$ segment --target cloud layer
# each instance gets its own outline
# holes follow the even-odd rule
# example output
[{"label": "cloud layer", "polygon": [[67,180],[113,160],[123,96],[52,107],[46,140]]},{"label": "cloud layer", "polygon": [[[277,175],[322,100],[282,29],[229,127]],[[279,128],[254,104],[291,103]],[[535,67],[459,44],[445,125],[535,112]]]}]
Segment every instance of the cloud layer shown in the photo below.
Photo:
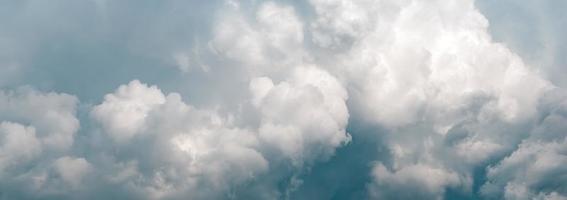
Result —
[{"label": "cloud layer", "polygon": [[[0,30],[0,43],[20,48],[0,48],[0,199],[328,199],[567,199],[567,120],[567,92],[546,70],[561,71],[560,67],[540,67],[531,65],[504,44],[496,42],[489,31],[489,22],[478,9],[475,1],[439,0],[374,0],[245,1],[198,1],[172,1],[167,3],[94,1],[66,4],[62,1],[47,5],[36,1],[21,3],[3,3],[20,12],[9,24],[12,29]],[[37,35],[17,35],[19,30],[36,29]],[[73,10],[63,16],[82,16],[68,19],[56,14],[62,10]],[[209,9],[215,12],[186,12],[188,8]],[[49,19],[60,23],[38,26]],[[139,6],[121,14],[130,4]],[[90,10],[81,15],[76,10]],[[65,60],[59,55],[72,55]]]}]

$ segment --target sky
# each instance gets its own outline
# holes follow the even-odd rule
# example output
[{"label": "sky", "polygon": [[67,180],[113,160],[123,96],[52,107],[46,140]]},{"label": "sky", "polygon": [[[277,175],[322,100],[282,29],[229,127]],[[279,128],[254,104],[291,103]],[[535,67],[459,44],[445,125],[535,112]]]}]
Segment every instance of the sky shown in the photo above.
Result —
[{"label": "sky", "polygon": [[567,1],[553,0],[243,0],[119,0],[0,0],[0,199],[353,199],[527,199],[558,200],[567,199],[567,41],[564,36],[567,32]]}]

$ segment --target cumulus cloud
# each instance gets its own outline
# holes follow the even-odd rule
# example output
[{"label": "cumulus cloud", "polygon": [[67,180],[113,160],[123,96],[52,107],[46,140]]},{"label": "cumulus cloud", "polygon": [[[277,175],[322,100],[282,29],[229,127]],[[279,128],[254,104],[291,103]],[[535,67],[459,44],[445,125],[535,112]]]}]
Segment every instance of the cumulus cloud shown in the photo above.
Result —
[{"label": "cumulus cloud", "polygon": [[[378,8],[364,10],[370,13],[380,13],[375,18],[376,22],[363,24],[371,30],[362,37],[355,38],[357,43],[350,46],[351,50],[344,55],[341,64],[342,70],[351,73],[353,77],[347,77],[361,92],[361,105],[367,105],[368,115],[387,126],[395,126],[404,125],[420,119],[426,107],[433,109],[443,109],[448,112],[452,109],[458,109],[455,105],[465,104],[473,96],[487,96],[494,99],[491,106],[494,111],[499,113],[507,120],[529,116],[535,112],[534,105],[547,83],[529,70],[518,57],[500,44],[493,43],[486,31],[488,25],[485,19],[474,8],[472,0],[457,4],[449,2],[445,3],[418,2],[397,3],[400,11],[394,12],[390,7],[359,5],[363,7]],[[341,34],[339,29],[336,33],[327,30],[326,34]],[[527,84],[530,84],[529,91],[525,91]],[[374,106],[383,104],[389,106]]]},{"label": "cumulus cloud", "polygon": [[269,74],[273,75],[284,74],[289,68],[302,63],[304,54],[302,50],[304,45],[304,35],[303,24],[297,16],[293,8],[288,5],[280,5],[274,2],[265,2],[258,6],[257,10],[254,14],[254,20],[247,20],[246,12],[244,14],[237,2],[234,6],[227,6],[220,19],[213,28],[213,38],[210,43],[213,51],[222,58],[235,61],[235,65],[239,65],[247,69],[248,73],[253,76]]},{"label": "cumulus cloud", "polygon": [[60,158],[59,158],[53,162],[53,169],[55,174],[64,182],[65,186],[70,188],[79,187],[83,186],[82,180],[89,171],[90,165],[84,158],[76,158],[65,156]]},{"label": "cumulus cloud", "polygon": [[514,152],[493,166],[488,167],[487,176],[488,180],[483,186],[481,191],[484,196],[491,198],[522,199],[562,199],[566,198],[566,187],[564,183],[566,178],[566,170],[565,165],[567,158],[564,154],[567,140],[565,130],[566,111],[565,91],[554,91],[546,96],[541,108],[542,112],[542,120],[540,124],[533,128],[530,136],[522,141]]},{"label": "cumulus cloud", "polygon": [[[475,168],[514,150],[528,132],[538,115],[538,107],[543,95],[554,87],[502,44],[495,43],[487,31],[489,22],[475,9],[473,1],[392,1],[353,2],[336,0],[338,1],[311,1],[318,16],[312,24],[314,43],[325,49],[329,49],[333,57],[324,61],[348,85],[353,103],[349,104],[351,110],[363,115],[363,119],[389,129],[385,143],[390,148],[392,159],[386,165],[378,164],[373,171],[374,180],[370,186],[371,195],[376,198],[411,198],[399,194],[405,190],[412,191],[416,195],[433,199],[443,199],[448,189],[469,193],[473,192],[473,172]],[[495,173],[496,169],[489,169],[488,176]],[[420,172],[428,172],[429,176],[419,175]]]},{"label": "cumulus cloud", "polygon": [[[51,92],[45,93],[29,88],[21,88],[16,90],[0,90],[0,178],[1,176],[0,187],[3,192],[3,198],[40,198],[44,196],[64,194],[70,191],[69,187],[80,184],[79,180],[86,172],[85,167],[89,163],[83,158],[69,158],[65,156],[69,154],[79,127],[79,121],[75,115],[78,102],[77,98],[71,95]],[[53,167],[59,176],[49,176]],[[58,180],[64,180],[65,185],[57,185]]]},{"label": "cumulus cloud", "polygon": [[[103,102],[92,107],[89,117],[95,121],[95,130],[87,131],[85,147],[76,147],[80,151],[90,152],[86,158],[65,157],[54,160],[47,171],[34,172],[41,178],[40,184],[54,183],[53,190],[66,184],[83,184],[86,175],[95,186],[93,190],[106,185],[116,185],[115,190],[130,198],[183,198],[188,196],[194,198],[226,198],[232,196],[231,192],[253,181],[260,181],[259,176],[274,173],[275,182],[286,181],[291,174],[302,173],[315,163],[329,159],[337,148],[349,142],[351,136],[345,131],[349,115],[346,105],[348,97],[347,91],[335,77],[318,66],[303,64],[303,51],[291,51],[303,46],[303,25],[291,6],[269,2],[259,5],[254,20],[248,20],[238,6],[227,5],[227,15],[220,15],[218,23],[213,29],[214,36],[209,45],[214,59],[229,59],[238,66],[246,69],[238,81],[245,80],[248,87],[234,88],[245,93],[243,101],[234,103],[243,109],[233,110],[222,105],[199,109],[183,101],[179,93],[164,94],[156,85],[149,86],[136,80],[121,86],[112,93],[105,95]],[[176,55],[176,62],[187,67],[190,58]],[[267,195],[273,198],[285,195],[274,186],[273,193]],[[288,168],[288,172],[268,171]],[[258,48],[256,53],[242,54]],[[232,37],[245,37],[237,41]]]},{"label": "cumulus cloud", "polygon": [[377,164],[374,168],[372,174],[376,181],[372,183],[369,189],[373,198],[382,199],[413,199],[417,198],[430,199],[442,199],[444,190],[444,188],[460,184],[458,174],[446,170],[420,164],[409,166],[405,166],[397,171],[391,172],[381,164]]},{"label": "cumulus cloud", "polygon": [[336,79],[326,72],[312,66],[296,68],[290,80],[274,85],[270,79],[265,77],[253,79],[250,86],[252,91],[254,103],[261,113],[261,123],[259,129],[260,138],[270,146],[275,147],[286,156],[291,158],[296,162],[310,161],[315,160],[319,157],[325,158],[333,154],[336,148],[350,140],[350,136],[345,131],[348,118],[348,112],[345,102],[348,96],[345,90]]},{"label": "cumulus cloud", "polygon": [[[279,156],[266,158],[271,148],[275,148],[283,157],[298,165],[306,161],[310,162],[332,155],[335,149],[348,140],[345,128],[348,116],[345,103],[346,93],[334,79],[322,71],[312,68],[302,69],[288,82],[275,85],[267,78],[260,78],[252,81],[251,86],[259,114],[261,123],[258,127],[238,127],[235,122],[238,112],[224,116],[214,110],[201,110],[183,102],[177,92],[165,95],[155,86],[149,86],[136,80],[119,87],[115,92],[106,96],[105,101],[93,108],[91,116],[102,125],[103,131],[111,140],[118,136],[121,140],[115,140],[116,155],[117,162],[110,165],[116,175],[108,176],[108,181],[126,185],[153,198],[168,198],[189,195],[195,198],[211,198],[212,193],[219,193],[215,198],[223,197],[222,192],[228,192],[232,188],[250,181],[269,170],[270,160],[280,160]],[[314,102],[309,106],[297,107],[306,102]],[[141,172],[139,168],[144,168],[147,172]],[[132,155],[131,150],[137,151]],[[134,118],[127,117],[134,114]]]},{"label": "cumulus cloud", "polygon": [[13,91],[0,91],[0,116],[3,121],[8,121],[22,123],[29,125],[33,125],[36,129],[41,130],[36,133],[42,140],[42,144],[52,149],[59,150],[64,150],[69,148],[73,142],[73,136],[79,128],[79,120],[75,117],[76,107],[78,101],[76,97],[67,94],[47,93],[43,93],[27,88],[23,88]]},{"label": "cumulus cloud", "polygon": [[126,86],[122,86],[117,90],[115,94],[111,94],[105,95],[105,103],[95,107],[92,112],[94,117],[101,122],[107,132],[112,135],[112,138],[119,141],[127,140],[134,136],[134,134],[143,131],[146,117],[151,109],[165,103],[165,98],[161,91],[154,86],[153,85],[150,89],[136,80]]},{"label": "cumulus cloud", "polygon": [[[148,16],[133,11],[123,14],[137,19],[124,18],[117,11],[129,4],[97,1],[92,20],[80,19],[65,21],[70,26],[85,21],[101,29],[88,36],[103,44],[111,43],[125,51],[97,54],[104,45],[84,44],[74,37],[62,47],[77,45],[82,49],[94,50],[76,60],[96,60],[117,52],[122,61],[105,63],[118,69],[112,81],[88,85],[97,89],[92,98],[67,84],[40,84],[38,88],[61,87],[63,91],[79,91],[78,97],[64,93],[46,92],[30,88],[0,89],[0,198],[21,199],[67,198],[72,199],[99,199],[103,197],[124,199],[289,199],[304,197],[387,199],[445,199],[458,198],[481,199],[563,199],[567,196],[566,181],[566,97],[564,89],[545,79],[536,66],[531,66],[504,44],[495,42],[489,32],[489,22],[476,7],[474,0],[384,0],[229,1],[204,3],[174,1],[141,6]],[[25,65],[23,52],[14,56],[0,47],[0,79],[41,65]],[[185,15],[184,8],[215,8],[212,14]],[[0,30],[0,44],[26,39]],[[147,33],[121,24],[147,24],[154,29]],[[56,64],[68,62],[50,60],[46,50],[38,49],[38,57]],[[75,73],[50,66],[47,71],[63,76]],[[49,19],[60,8],[55,4],[43,14]],[[77,73],[75,79],[91,75],[93,63],[87,63],[88,73]],[[46,26],[41,36],[58,33],[53,26]],[[73,29],[62,33],[77,37],[83,32]],[[39,2],[21,8],[33,13]],[[356,140],[370,140],[367,147],[348,146],[366,144]],[[6,79],[7,84],[0,80],[0,87],[18,82]],[[113,33],[108,26],[117,28],[119,33]],[[305,183],[312,191],[301,190]],[[59,52],[57,45],[48,51]],[[336,164],[346,160],[354,164]]]},{"label": "cumulus cloud", "polygon": [[31,127],[26,127],[20,124],[16,123],[8,122],[5,121],[0,124],[1,135],[2,137],[2,143],[0,153],[3,156],[0,156],[0,168],[3,171],[8,168],[13,168],[11,167],[17,166],[21,163],[27,162],[37,157],[41,152],[41,144],[36,136],[35,132],[35,128]]},{"label": "cumulus cloud", "polygon": [[[212,191],[224,191],[233,184],[240,183],[249,179],[266,170],[268,166],[267,162],[257,150],[258,141],[249,131],[233,126],[229,115],[224,117],[213,111],[197,109],[184,103],[178,93],[165,94],[155,86],[149,86],[136,80],[120,87],[115,92],[106,96],[105,101],[93,108],[92,115],[102,126],[104,133],[114,140],[118,151],[116,156],[121,158],[110,166],[116,175],[108,176],[109,181],[123,184],[152,198],[165,198],[185,193],[197,197],[208,193],[204,191],[199,193],[199,188],[208,188]],[[133,154],[128,152],[132,150],[137,152]],[[143,167],[146,171],[139,171]]]}]

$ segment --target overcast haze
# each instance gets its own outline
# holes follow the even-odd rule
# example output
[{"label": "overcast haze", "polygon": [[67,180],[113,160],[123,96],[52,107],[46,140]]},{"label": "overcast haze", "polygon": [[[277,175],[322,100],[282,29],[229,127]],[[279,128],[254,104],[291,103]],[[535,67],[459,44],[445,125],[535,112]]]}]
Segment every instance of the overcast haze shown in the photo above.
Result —
[{"label": "overcast haze", "polygon": [[286,0],[166,0],[0,0],[0,199],[376,199],[524,199],[567,200],[567,13],[567,0]]}]

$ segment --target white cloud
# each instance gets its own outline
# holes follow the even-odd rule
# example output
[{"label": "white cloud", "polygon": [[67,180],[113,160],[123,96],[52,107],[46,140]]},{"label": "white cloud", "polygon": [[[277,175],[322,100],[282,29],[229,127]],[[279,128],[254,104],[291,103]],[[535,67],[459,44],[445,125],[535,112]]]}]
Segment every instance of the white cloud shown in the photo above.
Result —
[{"label": "white cloud", "polygon": [[260,138],[271,146],[275,147],[286,156],[291,158],[298,165],[305,161],[310,161],[328,157],[334,153],[335,148],[349,141],[350,137],[345,130],[349,115],[345,102],[348,97],[346,91],[336,79],[326,72],[313,66],[297,67],[289,80],[274,85],[270,79],[265,77],[253,79],[250,85],[255,105],[261,113]]},{"label": "white cloud", "polygon": [[[16,90],[0,91],[0,181],[7,198],[15,198],[12,190],[21,191],[20,198],[38,198],[44,195],[51,195],[67,193],[79,183],[82,176],[86,173],[84,167],[86,160],[82,158],[75,158],[71,159],[66,156],[72,149],[79,126],[79,122],[75,115],[78,102],[77,98],[67,94],[50,92],[46,93],[29,88],[21,88]],[[60,174],[56,176],[50,176],[51,165]],[[59,175],[67,185],[59,184]]]},{"label": "white cloud", "polygon": [[[200,110],[184,103],[178,94],[174,93],[165,95],[155,86],[149,86],[136,80],[122,86],[113,94],[108,94],[106,100],[92,109],[93,117],[99,121],[112,139],[119,135],[125,135],[129,137],[120,137],[121,141],[114,145],[119,151],[116,156],[126,156],[111,166],[119,178],[109,177],[110,181],[123,184],[153,198],[165,198],[183,194],[192,196],[207,195],[206,191],[199,192],[204,186],[207,190],[219,192],[226,191],[234,185],[241,184],[266,170],[268,166],[267,162],[257,150],[258,142],[254,134],[247,130],[241,129],[232,125],[229,117],[223,117],[211,110]],[[139,153],[131,155],[127,154],[128,149],[136,149]],[[124,128],[117,125],[129,124]],[[137,170],[144,167],[145,171]]]},{"label": "white cloud", "polygon": [[338,50],[342,48],[346,48],[356,42],[357,39],[363,37],[371,31],[376,23],[378,13],[368,11],[382,7],[386,7],[384,10],[391,8],[398,9],[394,7],[395,2],[365,0],[355,2],[343,0],[334,0],[330,1],[320,0],[311,0],[310,3],[312,4],[317,15],[315,21],[310,24],[314,43],[324,48],[328,48]]},{"label": "white cloud", "polygon": [[81,186],[84,176],[89,172],[90,168],[90,164],[83,158],[75,158],[66,156],[57,159],[53,163],[53,168],[59,177],[66,183],[67,187],[77,187]]},{"label": "white cloud", "polygon": [[[458,3],[450,2],[435,2],[415,1],[403,3],[398,2],[399,10],[378,6],[386,1],[379,1],[374,5],[367,5],[363,3],[347,6],[336,13],[348,12],[351,7],[364,7],[363,13],[377,13],[376,20],[362,24],[358,21],[353,22],[358,27],[364,27],[369,30],[364,35],[351,39],[354,41],[347,52],[339,55],[337,71],[342,72],[360,94],[356,100],[369,117],[387,126],[401,126],[418,121],[430,110],[450,111],[465,103],[473,96],[486,95],[495,98],[489,111],[498,112],[502,119],[511,120],[534,114],[538,98],[548,83],[529,70],[518,57],[503,46],[492,42],[486,31],[488,22],[475,9],[472,1]],[[326,34],[341,35],[330,31]]]},{"label": "white cloud", "polygon": [[483,186],[481,191],[483,195],[490,198],[523,199],[562,199],[566,198],[565,193],[567,186],[564,184],[567,180],[567,167],[567,157],[564,152],[567,151],[567,135],[565,132],[567,117],[565,112],[567,109],[564,93],[559,92],[559,95],[555,94],[545,97],[549,104],[543,106],[543,111],[548,107],[552,108],[549,112],[538,126],[534,128],[530,136],[523,141],[514,152],[493,166],[488,167],[487,176],[488,180]]},{"label": "white cloud", "polygon": [[406,199],[443,199],[444,192],[446,188],[460,184],[460,178],[457,173],[449,171],[445,169],[419,164],[416,165],[406,166],[393,172],[389,170],[382,164],[378,164],[373,168],[372,175],[376,180],[369,188],[372,198],[379,199],[389,199],[393,198]]},{"label": "white cloud", "polygon": [[[385,142],[392,152],[392,165],[395,171],[391,172],[377,165],[374,172],[375,178],[371,189],[377,196],[394,198],[400,192],[395,192],[390,188],[417,190],[421,187],[428,188],[425,193],[436,199],[442,198],[447,187],[462,188],[465,193],[472,190],[470,181],[460,181],[458,177],[472,177],[473,168],[514,149],[524,135],[513,131],[522,131],[522,127],[533,122],[538,113],[537,107],[541,97],[553,87],[505,46],[494,42],[488,33],[488,22],[476,9],[473,1],[346,1],[337,0],[333,1],[311,1],[317,15],[311,27],[314,43],[327,50],[320,62],[346,84],[351,98],[350,110],[362,115],[362,119],[389,129]],[[407,172],[413,181],[402,182],[406,169],[416,166],[438,166],[444,170],[432,175],[442,182],[425,182],[419,175]],[[445,179],[446,174],[453,174],[453,178]]]},{"label": "white cloud", "polygon": [[0,177],[5,176],[6,168],[18,167],[22,163],[24,163],[36,158],[41,152],[41,144],[36,135],[34,127],[26,127],[20,124],[5,121],[0,123]]},{"label": "white cloud", "polygon": [[67,94],[47,93],[43,93],[27,88],[23,88],[15,91],[0,91],[0,118],[4,121],[9,121],[32,126],[36,129],[36,135],[47,148],[60,151],[68,149],[73,143],[73,137],[79,128],[79,120],[75,117],[76,107],[78,101],[76,97]]},{"label": "white cloud", "polygon": [[210,44],[214,51],[218,54],[220,59],[230,59],[236,61],[235,65],[239,65],[245,67],[250,75],[254,76],[270,74],[275,75],[284,74],[290,66],[296,65],[302,62],[302,58],[304,54],[302,50],[304,45],[303,24],[296,15],[292,7],[278,4],[273,2],[267,2],[261,4],[255,14],[255,20],[247,20],[247,16],[238,7],[234,8],[225,8],[223,14],[220,19],[214,27],[213,38]]},{"label": "white cloud", "polygon": [[143,131],[146,117],[153,108],[165,103],[165,98],[161,91],[154,86],[150,87],[135,80],[128,85],[119,87],[115,93],[106,95],[104,103],[93,108],[92,114],[105,128],[108,134],[111,134],[112,138],[119,142],[130,139],[132,137],[137,133]]},{"label": "white cloud", "polygon": [[[276,161],[284,158],[301,169],[304,162],[311,163],[331,156],[336,148],[348,141],[350,137],[345,131],[348,115],[345,102],[347,95],[345,90],[330,74],[311,66],[298,68],[287,81],[274,85],[269,78],[254,79],[251,83],[254,112],[258,113],[260,124],[256,127],[252,126],[238,127],[233,122],[244,120],[238,118],[238,112],[224,116],[213,110],[200,110],[184,103],[176,92],[165,95],[156,87],[143,84],[135,80],[126,85],[120,86],[115,93],[107,95],[105,101],[93,108],[92,116],[101,123],[104,131],[110,134],[110,138],[114,138],[118,135],[126,134],[131,137],[122,137],[122,141],[111,145],[119,151],[115,153],[118,157],[126,156],[111,166],[119,178],[109,177],[108,181],[121,183],[156,198],[174,197],[181,194],[198,196],[208,194],[197,192],[204,187],[220,195],[232,188],[251,180],[267,171],[270,160]],[[263,156],[273,148],[280,152],[269,159]],[[116,128],[116,124],[134,124],[128,128]],[[137,149],[137,154],[131,155],[125,154],[130,149]],[[131,123],[123,122],[125,116],[136,120]],[[142,167],[147,169],[145,172],[138,171]],[[161,154],[170,155],[164,158]]]},{"label": "white cloud", "polygon": [[[494,42],[488,32],[488,22],[476,8],[474,0],[311,0],[307,2],[263,1],[226,1],[212,20],[210,36],[194,38],[192,51],[177,44],[170,48],[164,44],[155,50],[141,52],[166,52],[168,65],[176,65],[193,86],[173,86],[177,80],[152,80],[165,89],[182,93],[165,93],[156,85],[149,85],[136,80],[120,86],[95,106],[84,105],[90,117],[83,122],[88,128],[79,133],[79,121],[75,115],[78,101],[74,96],[58,93],[44,93],[29,89],[0,92],[0,190],[15,189],[8,194],[25,193],[21,198],[83,198],[91,194],[109,191],[108,196],[139,199],[291,198],[302,186],[304,176],[309,176],[316,165],[331,159],[337,149],[358,138],[356,134],[378,134],[375,148],[353,159],[377,159],[370,171],[355,171],[370,176],[366,191],[370,198],[384,199],[407,198],[443,199],[451,192],[470,197],[520,199],[561,199],[565,197],[565,125],[564,96],[532,67],[504,45]],[[109,23],[116,5],[105,2],[102,23]],[[156,30],[157,38],[177,37],[178,31]],[[17,64],[0,70],[12,74],[20,74]],[[146,44],[127,44],[128,48],[142,48],[162,41],[156,40]],[[136,32],[125,27],[118,41]],[[183,24],[183,18],[174,21],[158,27]],[[137,43],[149,36],[142,34],[131,41]],[[177,12],[177,6],[157,6]],[[127,82],[143,69],[129,74]],[[201,45],[202,38],[210,38],[206,45]],[[486,168],[487,174],[479,174],[481,168]],[[349,125],[349,119],[361,120]],[[168,21],[165,16],[156,21]]]},{"label": "white cloud", "polygon": [[[238,67],[246,67],[246,73],[223,81],[245,80],[249,85],[250,96],[243,99],[233,99],[243,110],[231,110],[219,105],[223,111],[198,109],[183,102],[179,94],[173,93],[165,95],[155,86],[149,86],[136,80],[120,87],[114,93],[106,95],[104,102],[93,107],[90,115],[102,125],[105,134],[117,142],[112,145],[118,152],[114,153],[116,161],[108,167],[120,178],[108,178],[108,181],[127,185],[131,189],[155,198],[177,197],[184,194],[199,198],[211,197],[211,192],[221,196],[232,189],[253,180],[270,169],[285,167],[290,163],[295,167],[294,171],[300,171],[318,161],[327,159],[334,154],[335,149],[348,142],[351,138],[345,131],[349,115],[346,105],[348,94],[339,81],[333,76],[317,66],[303,65],[303,26],[292,7],[269,2],[260,4],[253,20],[249,20],[237,6],[228,7],[214,27],[213,38],[210,45],[218,59],[230,59]],[[131,149],[138,149],[139,154],[126,154]],[[168,159],[157,154],[171,155]],[[247,88],[234,88],[244,92]]]}]

